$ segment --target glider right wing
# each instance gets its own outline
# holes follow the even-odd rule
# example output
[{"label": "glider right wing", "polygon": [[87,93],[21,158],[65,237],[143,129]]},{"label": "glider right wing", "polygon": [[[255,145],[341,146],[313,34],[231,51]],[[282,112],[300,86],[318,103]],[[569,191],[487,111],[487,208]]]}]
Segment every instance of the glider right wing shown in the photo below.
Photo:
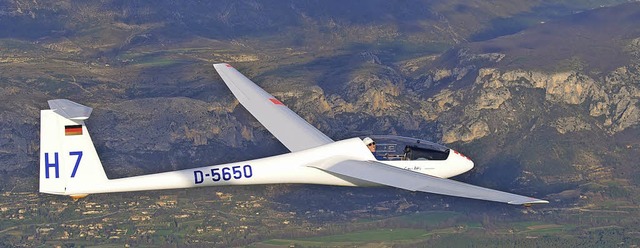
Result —
[{"label": "glider right wing", "polygon": [[374,183],[403,189],[411,191],[417,191],[468,198],[500,202],[516,205],[527,205],[541,203],[548,203],[548,201],[485,188],[452,180],[428,175],[388,165],[380,162],[374,161],[342,160],[337,162],[331,161],[326,161],[311,165],[311,167],[323,170],[331,173],[345,176]]},{"label": "glider right wing", "polygon": [[232,92],[242,105],[271,133],[284,145],[292,152],[299,151],[335,142],[316,128],[303,119],[270,94],[265,91],[230,65],[225,63],[220,64],[214,64],[215,69]]}]

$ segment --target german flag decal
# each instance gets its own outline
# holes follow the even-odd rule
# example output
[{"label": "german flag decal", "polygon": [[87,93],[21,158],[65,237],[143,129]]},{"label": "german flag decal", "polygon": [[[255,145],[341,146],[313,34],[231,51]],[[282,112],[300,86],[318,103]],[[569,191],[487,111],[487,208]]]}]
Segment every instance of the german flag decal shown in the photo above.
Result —
[{"label": "german flag decal", "polygon": [[65,134],[66,136],[75,135],[82,135],[83,133],[82,129],[82,125],[71,125],[69,126],[65,126]]}]

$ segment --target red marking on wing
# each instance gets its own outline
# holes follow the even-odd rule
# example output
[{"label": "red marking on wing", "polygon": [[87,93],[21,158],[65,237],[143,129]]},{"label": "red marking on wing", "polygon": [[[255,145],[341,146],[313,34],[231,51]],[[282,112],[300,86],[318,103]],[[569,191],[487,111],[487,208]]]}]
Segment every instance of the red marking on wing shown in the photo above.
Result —
[{"label": "red marking on wing", "polygon": [[231,65],[227,64],[226,63],[226,67],[231,68],[233,68]]},{"label": "red marking on wing", "polygon": [[269,100],[274,104],[279,105],[283,105],[284,107],[284,104],[278,100],[274,98],[270,98]]}]

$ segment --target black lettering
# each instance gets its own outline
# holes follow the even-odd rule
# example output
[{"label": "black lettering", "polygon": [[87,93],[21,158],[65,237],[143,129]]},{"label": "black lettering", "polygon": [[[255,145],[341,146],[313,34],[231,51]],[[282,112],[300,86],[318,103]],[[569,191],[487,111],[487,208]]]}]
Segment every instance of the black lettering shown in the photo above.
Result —
[{"label": "black lettering", "polygon": [[204,178],[203,173],[202,171],[197,170],[193,172],[195,173],[194,174],[195,184],[199,184],[203,182],[204,182]]}]

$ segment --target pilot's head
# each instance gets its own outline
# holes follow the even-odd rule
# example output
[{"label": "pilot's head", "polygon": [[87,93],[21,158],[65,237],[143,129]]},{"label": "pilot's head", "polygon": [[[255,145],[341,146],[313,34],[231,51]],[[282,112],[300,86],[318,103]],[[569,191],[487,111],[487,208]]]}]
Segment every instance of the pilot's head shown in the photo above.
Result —
[{"label": "pilot's head", "polygon": [[363,142],[371,152],[375,152],[376,148],[376,144],[375,144],[374,140],[369,137],[365,137],[363,140]]}]

